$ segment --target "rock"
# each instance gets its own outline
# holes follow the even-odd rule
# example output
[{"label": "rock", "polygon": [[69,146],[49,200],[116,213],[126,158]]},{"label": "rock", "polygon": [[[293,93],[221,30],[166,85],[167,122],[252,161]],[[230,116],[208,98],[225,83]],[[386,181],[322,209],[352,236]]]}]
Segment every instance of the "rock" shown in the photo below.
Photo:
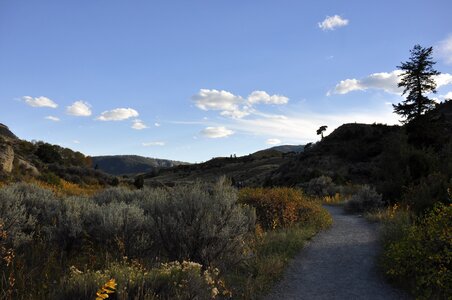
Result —
[{"label": "rock", "polygon": [[25,171],[27,175],[38,176],[40,175],[40,173],[38,169],[32,164],[22,159],[18,158],[16,162],[16,163],[20,170],[24,170]]},{"label": "rock", "polygon": [[14,152],[13,147],[7,144],[3,144],[1,145],[0,146],[0,170],[5,171],[3,172],[9,173],[11,172],[13,168],[14,156]]}]

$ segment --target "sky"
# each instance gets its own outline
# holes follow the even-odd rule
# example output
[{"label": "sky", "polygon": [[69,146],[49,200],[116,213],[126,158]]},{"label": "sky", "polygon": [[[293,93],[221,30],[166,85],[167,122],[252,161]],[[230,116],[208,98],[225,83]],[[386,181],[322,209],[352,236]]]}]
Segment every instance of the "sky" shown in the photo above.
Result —
[{"label": "sky", "polygon": [[397,86],[400,63],[409,59],[410,51],[415,44],[434,48],[435,69],[442,73],[436,80],[438,87],[434,97],[438,102],[452,97],[452,0],[415,1],[411,0],[388,1],[334,0],[307,1],[291,0],[137,0],[131,1],[107,0],[50,1],[0,0],[0,122],[8,126],[20,139],[40,140],[70,148],[88,155],[132,154],[191,162],[205,161],[217,156],[244,155],[276,145],[303,144],[320,140],[315,130],[324,124],[328,126],[327,134],[345,122],[398,124],[400,117],[393,113],[392,105],[403,101],[403,96]]}]

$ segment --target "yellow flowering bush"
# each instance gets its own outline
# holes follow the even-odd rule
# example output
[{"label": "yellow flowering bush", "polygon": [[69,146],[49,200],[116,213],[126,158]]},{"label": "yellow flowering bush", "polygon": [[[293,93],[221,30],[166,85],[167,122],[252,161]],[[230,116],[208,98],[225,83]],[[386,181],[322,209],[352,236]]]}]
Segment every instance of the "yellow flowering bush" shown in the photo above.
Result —
[{"label": "yellow flowering bush", "polygon": [[209,268],[205,269],[198,263],[187,261],[165,263],[156,268],[148,269],[136,262],[125,262],[112,264],[110,268],[100,271],[93,271],[89,270],[82,272],[75,267],[71,267],[70,274],[62,283],[61,287],[52,297],[59,299],[93,299],[102,295],[103,289],[98,287],[103,287],[113,279],[115,284],[114,295],[116,299],[214,299],[218,297],[231,297],[230,293],[226,288],[224,282],[220,278],[218,269]]},{"label": "yellow flowering bush", "polygon": [[256,209],[257,222],[266,230],[272,230],[280,228],[286,228],[299,223],[308,225],[309,224],[315,225],[321,228],[329,226],[332,221],[328,213],[323,209],[319,203],[311,200],[299,190],[291,188],[245,188],[239,191],[239,202],[252,206]]},{"label": "yellow flowering bush", "polygon": [[384,251],[382,259],[382,263],[386,273],[391,279],[398,282],[407,284],[409,288],[418,299],[450,299],[452,292],[452,205],[439,204],[424,218],[415,223],[409,224],[405,215],[401,217],[406,219],[402,222],[399,218],[393,217],[385,227],[384,236]]}]

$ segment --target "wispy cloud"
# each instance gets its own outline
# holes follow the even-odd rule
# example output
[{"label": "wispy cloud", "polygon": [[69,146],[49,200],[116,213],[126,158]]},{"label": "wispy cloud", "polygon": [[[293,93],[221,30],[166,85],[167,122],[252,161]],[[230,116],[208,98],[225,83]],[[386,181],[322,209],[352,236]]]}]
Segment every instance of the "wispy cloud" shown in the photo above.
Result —
[{"label": "wispy cloud", "polygon": [[91,109],[91,105],[87,102],[80,100],[79,101],[75,101],[72,105],[68,106],[67,105],[66,112],[67,114],[75,116],[90,116],[92,113]]},{"label": "wispy cloud", "polygon": [[439,42],[436,48],[437,49],[437,53],[442,60],[447,64],[452,64],[452,34],[445,39]]},{"label": "wispy cloud", "polygon": [[138,117],[139,115],[137,111],[131,108],[119,108],[108,111],[105,111],[101,113],[101,114],[97,119],[97,120],[104,121],[119,121],[124,120],[135,117]]},{"label": "wispy cloud", "polygon": [[53,116],[46,116],[45,119],[56,122],[60,121],[60,118]]},{"label": "wispy cloud", "polygon": [[160,123],[156,122],[154,124],[155,127],[159,127],[162,125]]},{"label": "wispy cloud", "polygon": [[44,107],[57,108],[58,106],[55,102],[48,98],[43,96],[37,97],[26,96],[22,97],[23,101],[30,106],[35,107]]},{"label": "wispy cloud", "polygon": [[[373,73],[366,77],[361,79],[346,79],[341,81],[330,91],[326,94],[329,96],[333,94],[346,94],[353,91],[364,91],[370,89],[375,89],[382,90],[389,93],[397,94],[401,94],[403,91],[403,89],[397,86],[400,79],[399,75],[403,73],[401,70],[396,70],[389,72]],[[452,84],[452,75],[447,73],[442,73],[434,78],[438,88],[447,85]]]},{"label": "wispy cloud", "polygon": [[161,141],[155,141],[151,142],[146,142],[142,143],[142,146],[148,147],[155,146],[165,146],[166,144],[165,142]]},{"label": "wispy cloud", "polygon": [[200,132],[202,136],[209,138],[222,138],[227,137],[235,133],[233,132],[235,131],[230,130],[223,126],[218,126],[220,127],[207,127]]},{"label": "wispy cloud", "polygon": [[148,128],[148,127],[142,120],[136,119],[132,121],[134,122],[133,123],[131,127],[136,130],[142,130]]},{"label": "wispy cloud", "polygon": [[281,144],[281,140],[276,138],[270,138],[272,139],[267,139],[266,142],[267,145],[276,145]]},{"label": "wispy cloud", "polygon": [[320,28],[325,31],[328,30],[333,30],[339,27],[342,27],[348,25],[349,21],[350,20],[345,19],[338,15],[333,15],[335,16],[327,16],[322,22],[318,23],[319,28]]}]

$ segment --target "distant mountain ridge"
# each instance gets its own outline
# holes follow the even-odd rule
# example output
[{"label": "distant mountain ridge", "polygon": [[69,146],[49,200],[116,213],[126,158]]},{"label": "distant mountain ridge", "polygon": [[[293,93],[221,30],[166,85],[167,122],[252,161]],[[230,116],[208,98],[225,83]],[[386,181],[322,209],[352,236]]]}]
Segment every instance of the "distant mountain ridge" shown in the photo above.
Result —
[{"label": "distant mountain ridge", "polygon": [[281,145],[279,146],[275,146],[268,149],[269,150],[275,150],[284,153],[294,152],[297,153],[303,152],[305,146],[303,145]]},{"label": "distant mountain ridge", "polygon": [[146,157],[135,155],[110,155],[106,156],[93,156],[92,158],[93,166],[98,169],[106,173],[113,175],[135,175],[135,174],[152,172],[156,170],[164,168],[168,168],[180,165],[186,165],[189,163],[183,162],[170,160],[166,159],[162,159]]}]

